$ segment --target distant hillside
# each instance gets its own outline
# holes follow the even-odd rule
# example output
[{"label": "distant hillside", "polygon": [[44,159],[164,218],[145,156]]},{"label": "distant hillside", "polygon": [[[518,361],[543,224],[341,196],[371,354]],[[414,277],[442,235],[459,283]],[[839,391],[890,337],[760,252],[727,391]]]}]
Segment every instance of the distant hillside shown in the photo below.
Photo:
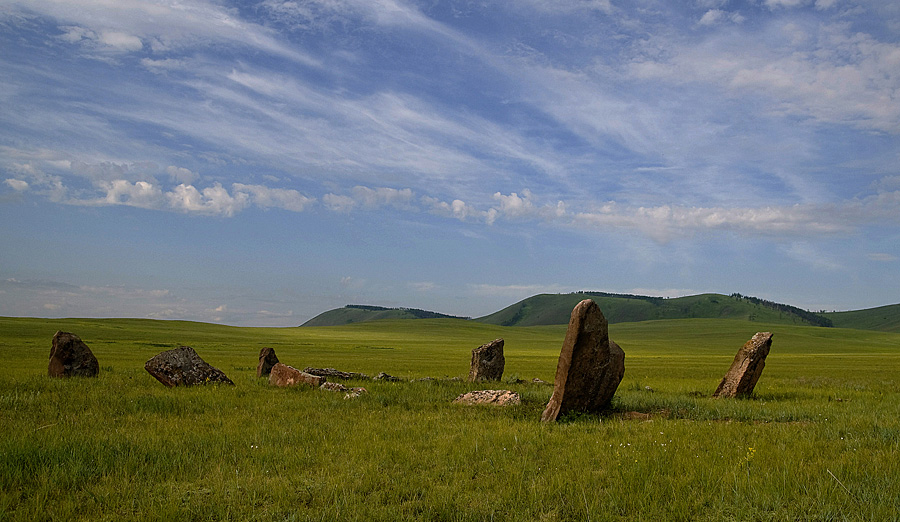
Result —
[{"label": "distant hillside", "polygon": [[567,294],[541,294],[526,299],[492,314],[475,319],[475,321],[504,326],[530,326],[568,323],[571,312],[575,305],[583,299],[594,299],[610,323],[630,322],[665,319],[708,318],[738,319],[771,323],[798,324],[821,326],[832,326],[828,318],[794,307],[738,294],[728,296],[720,294],[705,294],[676,298],[667,298],[597,292],[578,292]]},{"label": "distant hillside", "polygon": [[346,305],[345,307],[324,312],[301,325],[302,326],[338,326],[347,324],[387,319],[432,319],[439,318],[470,319],[466,317],[460,317],[412,308],[393,308],[365,305]]},{"label": "distant hillside", "polygon": [[868,309],[853,311],[823,313],[822,315],[832,321],[835,327],[892,332],[900,332],[900,304],[891,305]]}]

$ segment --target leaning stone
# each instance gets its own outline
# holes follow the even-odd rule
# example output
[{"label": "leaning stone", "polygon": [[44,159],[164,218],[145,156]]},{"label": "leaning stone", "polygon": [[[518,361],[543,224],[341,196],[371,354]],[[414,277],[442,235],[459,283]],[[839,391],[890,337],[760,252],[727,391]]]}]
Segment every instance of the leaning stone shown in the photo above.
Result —
[{"label": "leaning stone", "polygon": [[392,376],[384,372],[381,372],[375,376],[372,380],[380,380],[392,382],[398,382],[403,380],[398,377]]},{"label": "leaning stone", "polygon": [[261,349],[259,356],[259,361],[257,369],[257,377],[269,377],[272,367],[279,362],[279,360],[273,348],[265,347]]},{"label": "leaning stone", "polygon": [[519,394],[509,390],[479,390],[462,394],[452,401],[455,403],[467,405],[486,404],[496,405],[500,406],[517,405],[521,402]]},{"label": "leaning stone", "polygon": [[730,368],[718,386],[713,396],[717,398],[722,397],[731,398],[748,396],[752,393],[765,365],[765,360],[771,348],[773,334],[769,332],[758,332],[739,349]]},{"label": "leaning stone", "polygon": [[167,387],[186,386],[215,383],[234,384],[222,371],[208,364],[191,347],[184,346],[160,353],[146,362],[145,370]]},{"label": "leaning stone", "polygon": [[608,338],[608,323],[594,300],[587,299],[580,302],[573,310],[561,351],[554,383],[554,391],[540,419],[544,422],[553,422],[560,415],[570,411],[589,412],[598,411],[608,406],[624,375],[624,353],[620,347]]},{"label": "leaning stone", "polygon": [[320,368],[306,367],[303,371],[310,374],[320,376],[329,379],[337,378],[338,379],[351,379],[368,380],[369,376],[361,373],[340,371],[333,368]]},{"label": "leaning stone", "polygon": [[503,352],[504,339],[496,339],[472,350],[470,369],[468,377],[468,381],[472,382],[479,381],[500,381],[504,370],[505,360]]},{"label": "leaning stone", "polygon": [[99,375],[99,365],[98,361],[88,346],[75,334],[59,331],[52,337],[52,346],[49,358],[48,377],[68,377],[72,376],[95,377]]},{"label": "leaning stone", "polygon": [[320,386],[327,381],[324,377],[309,374],[282,363],[276,363],[273,367],[270,373],[269,380],[269,384],[273,386],[284,387],[289,387],[301,384],[316,387]]},{"label": "leaning stone", "polygon": [[326,381],[319,386],[320,389],[328,391],[337,392],[345,392],[349,389],[344,385],[339,383]]}]

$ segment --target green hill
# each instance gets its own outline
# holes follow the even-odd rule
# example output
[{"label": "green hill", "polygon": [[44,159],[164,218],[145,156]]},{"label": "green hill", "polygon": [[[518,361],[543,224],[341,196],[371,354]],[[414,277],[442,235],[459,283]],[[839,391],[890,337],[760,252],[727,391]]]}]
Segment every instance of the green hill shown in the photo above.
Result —
[{"label": "green hill", "polygon": [[831,320],[835,327],[892,332],[900,332],[900,304],[891,305],[868,309],[853,311],[822,313],[821,315]]},{"label": "green hill", "polygon": [[720,294],[705,294],[676,298],[668,298],[594,292],[579,292],[567,294],[541,294],[526,299],[492,314],[475,319],[475,321],[505,326],[530,326],[568,323],[571,311],[578,302],[584,299],[593,299],[599,306],[610,323],[616,323],[668,319],[703,318],[734,319],[772,323],[823,326],[831,326],[831,322],[822,316],[794,307],[738,294],[728,296]]},{"label": "green hill", "polygon": [[464,319],[470,318],[460,317],[412,308],[392,308],[364,305],[347,305],[342,308],[327,311],[305,322],[302,326],[338,326],[347,324],[389,319],[437,319],[441,318]]}]

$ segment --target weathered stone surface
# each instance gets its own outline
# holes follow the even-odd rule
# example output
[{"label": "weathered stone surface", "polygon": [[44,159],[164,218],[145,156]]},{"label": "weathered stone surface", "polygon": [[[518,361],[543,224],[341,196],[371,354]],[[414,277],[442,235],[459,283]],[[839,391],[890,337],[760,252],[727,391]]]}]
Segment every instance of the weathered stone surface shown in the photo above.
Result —
[{"label": "weathered stone surface", "polygon": [[470,382],[479,381],[500,381],[504,370],[505,360],[503,353],[504,339],[496,339],[472,350],[470,369],[468,379]]},{"label": "weathered stone surface", "polygon": [[380,380],[392,382],[398,382],[403,380],[398,377],[392,376],[384,372],[381,372],[375,376],[372,380]]},{"label": "weathered stone surface", "polygon": [[146,362],[144,369],[163,384],[170,387],[179,386],[187,386],[216,383],[234,384],[222,371],[206,363],[191,347],[184,346],[160,353]]},{"label": "weathered stone surface", "polygon": [[518,393],[508,390],[479,390],[461,394],[452,402],[466,405],[487,404],[502,406],[515,405],[520,404],[520,397]]},{"label": "weathered stone surface", "polygon": [[276,363],[271,370],[269,378],[269,384],[273,386],[284,387],[296,386],[302,384],[314,387],[318,387],[326,382],[326,378],[307,373],[282,363]]},{"label": "weathered stone surface", "polygon": [[327,381],[319,385],[320,389],[328,391],[337,392],[345,392],[349,389],[344,385],[340,383]]},{"label": "weathered stone surface", "polygon": [[279,362],[279,360],[273,348],[265,347],[261,349],[259,356],[259,361],[257,369],[257,377],[269,377],[272,367]]},{"label": "weathered stone surface", "polygon": [[624,353],[620,347],[608,338],[608,323],[594,301],[588,299],[580,302],[573,310],[561,351],[554,383],[554,391],[540,419],[545,422],[555,421],[559,415],[571,411],[594,412],[602,409],[608,405],[624,375]]},{"label": "weathered stone surface", "polygon": [[77,335],[67,332],[57,331],[52,340],[52,346],[49,358],[48,371],[48,377],[68,377],[72,376],[95,377],[99,375],[99,365],[98,361],[90,349]]},{"label": "weathered stone surface", "polygon": [[765,365],[765,360],[771,348],[773,334],[769,332],[758,332],[739,349],[730,368],[715,391],[712,397],[745,397],[751,394],[760,376]]},{"label": "weathered stone surface", "polygon": [[365,380],[369,379],[369,376],[361,373],[341,371],[333,368],[320,368],[306,367],[303,371],[310,374],[320,376],[329,379],[356,379]]},{"label": "weathered stone surface", "polygon": [[344,399],[352,399],[368,393],[368,390],[362,387],[353,387],[344,395]]}]

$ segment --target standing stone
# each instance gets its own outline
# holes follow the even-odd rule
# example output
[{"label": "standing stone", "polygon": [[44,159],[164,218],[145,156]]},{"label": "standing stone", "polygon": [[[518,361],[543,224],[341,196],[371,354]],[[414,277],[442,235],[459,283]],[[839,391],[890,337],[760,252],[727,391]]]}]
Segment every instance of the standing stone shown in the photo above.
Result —
[{"label": "standing stone", "polygon": [[257,377],[269,377],[272,367],[279,362],[279,360],[276,355],[274,349],[269,347],[263,347],[259,354],[259,361],[257,369]]},{"label": "standing stone", "polygon": [[758,332],[739,349],[730,368],[718,386],[713,396],[714,398],[724,397],[733,398],[750,396],[761,374],[765,364],[765,360],[771,348],[773,334],[769,332]]},{"label": "standing stone", "polygon": [[184,346],[160,353],[146,362],[145,369],[160,382],[168,387],[196,385],[214,383],[234,384],[222,371],[206,363],[191,347]]},{"label": "standing stone", "polygon": [[596,303],[589,299],[582,301],[573,309],[558,363],[553,393],[541,417],[542,422],[554,422],[559,415],[571,411],[594,412],[607,407],[624,375],[624,351],[608,337],[608,323]]},{"label": "standing stone", "polygon": [[468,377],[468,381],[500,381],[504,370],[505,360],[503,353],[504,339],[497,339],[488,343],[482,345],[472,350],[470,370]]},{"label": "standing stone", "polygon": [[99,365],[98,361],[89,348],[78,336],[68,332],[57,331],[53,337],[48,367],[48,377],[68,377],[72,376],[95,377],[99,375]]},{"label": "standing stone", "polygon": [[318,387],[326,382],[326,378],[309,374],[282,363],[277,363],[272,368],[269,377],[269,384],[273,386],[282,387],[290,387],[302,384],[314,387]]}]

